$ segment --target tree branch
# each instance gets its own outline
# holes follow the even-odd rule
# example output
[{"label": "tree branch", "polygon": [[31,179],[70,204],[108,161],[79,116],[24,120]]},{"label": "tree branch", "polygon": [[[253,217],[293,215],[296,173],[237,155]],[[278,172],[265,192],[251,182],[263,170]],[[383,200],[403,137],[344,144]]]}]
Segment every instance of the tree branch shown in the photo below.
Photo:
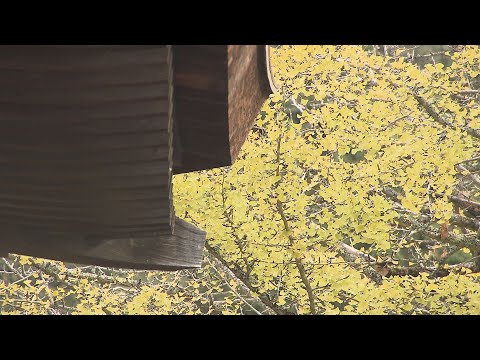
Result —
[{"label": "tree branch", "polygon": [[[294,261],[298,270],[308,296],[310,309],[311,314],[316,314],[316,309],[313,291],[310,283],[306,274],[305,268],[300,258],[295,257]],[[289,233],[291,232],[289,225],[283,210],[283,203],[279,200],[277,200],[277,208],[279,212],[283,222],[286,232]],[[289,244],[293,247],[295,242],[292,236],[288,234]]]},{"label": "tree branch", "polygon": [[[313,290],[306,274],[305,268],[301,259],[295,256],[295,263],[298,270],[308,296],[310,309],[311,314],[316,314],[315,298],[314,297]],[[277,208],[281,217],[285,230],[288,234],[289,243],[293,248],[295,241],[292,235],[290,235],[291,229],[289,225],[283,209],[283,203],[277,198]],[[282,135],[280,134],[277,140],[277,165],[276,175],[280,178],[280,161],[281,145]]]},{"label": "tree branch", "polygon": [[462,205],[465,207],[475,207],[480,209],[480,203],[478,202],[463,198],[459,197],[455,195],[453,195],[449,197],[450,200],[460,205]]},{"label": "tree branch", "polygon": [[[206,243],[205,246],[207,250],[212,257],[218,265],[238,283],[241,285],[242,284],[252,293],[257,293],[257,289],[254,288],[247,280],[243,278],[242,274],[240,274],[238,270],[230,268],[229,264],[222,257],[213,247]],[[258,294],[257,298],[262,302],[269,314],[272,313],[280,315],[285,315],[289,313],[282,309],[272,302],[265,296],[261,294]]]},{"label": "tree branch", "polygon": [[480,161],[480,156],[477,156],[475,157],[461,161],[458,163],[457,164],[457,165],[470,162],[479,161]]},{"label": "tree branch", "polygon": [[[477,175],[473,173],[469,173],[466,177],[471,179],[476,185],[480,186],[480,179]],[[468,171],[468,169],[463,166],[464,165],[458,164],[456,166],[461,172]]]},{"label": "tree branch", "polygon": [[[429,114],[431,118],[440,124],[454,129],[458,128],[454,124],[441,117],[439,113],[435,110],[431,104],[418,94],[414,93],[413,95],[417,101],[420,106]],[[464,126],[460,128],[465,131],[473,137],[480,139],[480,130],[474,129],[467,126]]]},{"label": "tree branch", "polygon": [[456,214],[452,214],[452,219],[451,217],[450,223],[464,228],[472,230],[477,232],[480,231],[480,221],[475,219],[470,218],[460,215]]},{"label": "tree branch", "polygon": [[[476,231],[480,231],[480,221],[472,218],[467,217],[457,214],[452,214],[451,218],[450,223],[464,228]],[[388,198],[394,201],[394,207],[405,211],[407,210],[400,205],[398,198],[398,193],[394,190],[388,187],[383,187],[382,193]],[[450,196],[449,198],[452,202],[459,203],[465,206],[471,206],[480,207],[480,203],[461,198],[457,196]],[[414,215],[418,217],[422,222],[427,222],[431,220],[428,216],[408,211],[409,213]]]},{"label": "tree branch", "polygon": [[[355,264],[355,260],[359,258],[364,260],[370,264],[375,264],[376,260],[372,257],[344,243],[341,243],[341,249],[340,251],[345,260],[350,263],[354,267],[359,267],[363,264]],[[366,277],[367,277],[373,281],[378,285],[382,285],[382,278],[381,269],[379,268],[376,269],[370,265],[362,267],[362,270]]]},{"label": "tree branch", "polygon": [[[253,305],[242,296],[230,285],[228,280],[219,272],[218,268],[221,268],[227,276],[234,280],[248,295],[248,296],[255,299],[259,298],[252,295],[250,289],[243,284],[233,273],[230,269],[226,267],[216,258],[213,255],[208,258],[209,262],[211,257],[215,264],[214,268],[224,281],[224,282],[233,293],[244,303],[253,311],[258,315],[262,315],[262,313],[257,310]],[[263,311],[270,315],[274,315],[276,313],[272,309],[266,306],[260,301],[264,308]]]},{"label": "tree branch", "polygon": [[416,229],[420,233],[430,237],[441,243],[453,245],[461,248],[465,247],[471,250],[480,250],[480,240],[476,234],[454,234],[453,232],[449,232],[447,237],[442,237],[440,233],[440,229],[435,227],[431,224],[424,222],[430,217],[421,215],[416,218],[412,216],[398,216],[397,221],[403,225]]}]

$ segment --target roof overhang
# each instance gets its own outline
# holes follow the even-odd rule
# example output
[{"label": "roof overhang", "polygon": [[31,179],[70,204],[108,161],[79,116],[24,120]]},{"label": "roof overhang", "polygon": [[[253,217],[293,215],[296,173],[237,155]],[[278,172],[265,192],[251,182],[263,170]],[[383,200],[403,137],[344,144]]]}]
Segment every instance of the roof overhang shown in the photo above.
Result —
[{"label": "roof overhang", "polygon": [[[231,165],[236,159],[263,104],[271,92],[269,68],[268,50],[265,45],[211,45],[183,46],[173,46],[175,88],[174,95],[175,119],[175,138],[174,173],[183,173]],[[191,60],[195,58],[194,67]]]},{"label": "roof overhang", "polygon": [[271,91],[268,69],[268,49],[259,45],[173,46],[169,45],[145,46],[100,45],[96,46],[36,46],[1,46],[0,69],[0,240],[0,254],[15,253],[78,263],[129,268],[171,270],[200,267],[205,239],[205,232],[175,216],[172,199],[172,174],[229,165],[235,160],[262,105]]}]

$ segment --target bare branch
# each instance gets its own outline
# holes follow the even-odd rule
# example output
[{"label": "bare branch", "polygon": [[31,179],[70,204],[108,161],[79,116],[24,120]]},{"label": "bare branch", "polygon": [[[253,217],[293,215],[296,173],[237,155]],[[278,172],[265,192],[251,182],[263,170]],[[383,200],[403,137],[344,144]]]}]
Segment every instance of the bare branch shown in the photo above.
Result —
[{"label": "bare branch", "polygon": [[476,231],[480,231],[480,221],[470,218],[456,214],[452,214],[452,217],[449,223],[460,226],[464,228]]},{"label": "bare branch", "polygon": [[346,244],[341,243],[341,253],[345,260],[350,263],[354,267],[362,267],[362,270],[366,277],[367,277],[373,281],[379,286],[382,282],[381,269],[376,269],[369,265],[364,267],[363,264],[355,264],[355,260],[359,258],[368,262],[375,266],[376,260],[372,257]]},{"label": "bare branch", "polygon": [[[417,101],[420,106],[429,114],[431,118],[440,124],[454,129],[458,128],[454,124],[443,118],[440,115],[433,107],[429,102],[419,95],[413,92],[413,95]],[[480,139],[480,130],[474,129],[467,126],[464,126],[460,128],[465,131],[473,137]]]},{"label": "bare branch", "polygon": [[458,164],[456,165],[470,162],[479,161],[480,161],[480,156],[477,156],[475,157],[461,161],[462,162],[456,163]]},{"label": "bare branch", "polygon": [[[472,173],[466,175],[466,177],[471,179],[476,185],[480,186],[480,179],[476,174]],[[463,165],[459,164],[456,165],[456,166],[461,172],[468,171]]]},{"label": "bare branch", "polygon": [[440,55],[445,55],[445,51],[440,51],[436,52],[432,52],[427,54],[417,55],[413,56],[412,59],[412,60],[422,58],[429,58]]},{"label": "bare branch", "polygon": [[396,220],[403,225],[415,228],[418,232],[430,237],[440,242],[441,243],[453,245],[461,248],[465,247],[471,250],[480,250],[480,240],[476,234],[454,234],[453,232],[449,232],[447,237],[442,237],[438,228],[429,223],[425,223],[427,216],[420,216],[416,218],[412,216],[401,216]]},{"label": "bare branch", "polygon": [[[314,296],[312,288],[310,283],[306,274],[305,268],[301,259],[302,258],[295,257],[295,263],[298,270],[308,296],[310,309],[311,314],[316,314],[316,309]],[[283,209],[283,203],[277,199],[277,208],[281,217],[286,232],[290,234],[291,230]],[[280,134],[277,141],[277,165],[278,163],[276,174],[278,176],[280,176],[280,157],[282,136]],[[295,242],[294,238],[290,235],[287,235],[291,246],[294,246]]]},{"label": "bare branch", "polygon": [[[237,279],[233,273],[229,268],[225,268],[221,262],[213,256],[211,256],[215,266],[214,267],[217,272],[222,278],[224,282],[233,293],[244,303],[253,311],[258,315],[262,315],[262,313],[257,310],[253,305],[242,296],[230,285],[228,280],[222,275],[218,269],[219,268],[223,269],[224,273],[228,274],[228,277],[233,278],[235,282],[247,292],[249,296],[255,299],[258,299],[252,295],[250,291],[242,282]],[[267,314],[272,315],[276,313],[268,307],[264,306],[264,310]],[[210,264],[213,265],[210,261],[210,257],[209,260]]]},{"label": "bare branch", "polygon": [[[222,266],[220,267],[225,270],[226,273],[230,274],[237,283],[242,284],[252,293],[256,293],[257,291],[242,275],[238,269],[232,269],[229,265],[217,251],[206,242],[205,246],[207,250],[212,256],[217,264]],[[279,315],[285,315],[289,313],[282,309],[272,302],[265,296],[261,294],[258,294],[258,299],[263,303],[266,308],[270,309],[268,313],[272,312]]]},{"label": "bare branch", "polygon": [[463,90],[457,92],[460,94],[479,94],[480,92],[479,90],[473,90],[469,89],[471,90]]},{"label": "bare branch", "polygon": [[449,198],[450,200],[463,206],[464,207],[475,207],[480,209],[480,203],[478,202],[463,198],[456,196],[450,196]]}]

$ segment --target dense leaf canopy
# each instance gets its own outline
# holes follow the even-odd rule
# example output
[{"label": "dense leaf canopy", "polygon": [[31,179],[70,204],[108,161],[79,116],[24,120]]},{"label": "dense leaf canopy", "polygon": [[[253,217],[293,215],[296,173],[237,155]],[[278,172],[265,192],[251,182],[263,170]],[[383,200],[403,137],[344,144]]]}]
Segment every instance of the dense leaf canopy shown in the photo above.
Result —
[{"label": "dense leaf canopy", "polygon": [[380,53],[376,47],[358,46],[282,46],[273,50],[272,61],[279,89],[266,102],[237,162],[231,167],[175,176],[175,206],[177,214],[207,231],[207,250],[204,269],[173,273],[120,271],[90,267],[81,267],[11,255],[5,262],[3,279],[0,283],[0,312],[5,313],[155,313],[294,314],[463,314],[480,312],[479,258],[480,254],[480,186],[479,173],[480,109],[476,84],[480,76],[480,49],[475,46],[456,46],[441,54],[449,61],[416,63],[413,49],[398,47]]}]

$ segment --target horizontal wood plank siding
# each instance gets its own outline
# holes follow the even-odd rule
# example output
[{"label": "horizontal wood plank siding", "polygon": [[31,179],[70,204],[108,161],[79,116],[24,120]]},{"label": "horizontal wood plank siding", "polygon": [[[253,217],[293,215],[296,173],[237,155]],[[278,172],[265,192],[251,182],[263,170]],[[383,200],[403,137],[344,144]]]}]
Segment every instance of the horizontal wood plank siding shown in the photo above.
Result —
[{"label": "horizontal wood plank siding", "polygon": [[230,158],[228,136],[228,101],[227,94],[228,90],[227,67],[227,47],[223,45],[174,45],[173,50],[175,61],[175,94],[174,98],[175,106],[176,138],[175,151],[180,153],[175,154],[174,173],[181,173],[230,165]]},{"label": "horizontal wood plank siding", "polygon": [[261,107],[271,92],[268,76],[265,45],[179,45],[173,47],[175,58],[175,81],[176,131],[174,173],[181,173],[231,165],[235,160],[251,129]]},{"label": "horizontal wood plank siding", "polygon": [[201,266],[205,232],[175,217],[172,194],[172,174],[201,170],[230,165],[235,161],[261,106],[270,92],[263,45],[41,45],[15,46],[0,46],[0,192],[0,253],[11,252],[87,264],[145,269],[173,270]]},{"label": "horizontal wood plank siding", "polygon": [[161,233],[171,234],[173,211],[171,204],[171,140],[170,98],[171,80],[168,46],[47,46],[0,46],[0,69],[0,221],[0,225],[17,226],[18,230],[38,231],[37,237],[61,233],[85,238],[110,235],[130,237],[138,233]]},{"label": "horizontal wood plank siding", "polygon": [[6,227],[2,230],[3,241],[0,245],[0,253],[4,254],[5,248],[9,252],[24,254],[34,254],[38,257],[42,257],[57,260],[102,266],[141,269],[166,270],[170,271],[189,268],[199,268],[202,263],[205,236],[205,232],[176,217],[173,235],[157,234],[150,232],[143,235],[138,234],[135,238],[117,237],[112,233],[110,237],[104,235],[100,237],[93,236],[86,238],[78,234],[67,234],[59,232],[42,232],[26,229],[19,230]]}]

